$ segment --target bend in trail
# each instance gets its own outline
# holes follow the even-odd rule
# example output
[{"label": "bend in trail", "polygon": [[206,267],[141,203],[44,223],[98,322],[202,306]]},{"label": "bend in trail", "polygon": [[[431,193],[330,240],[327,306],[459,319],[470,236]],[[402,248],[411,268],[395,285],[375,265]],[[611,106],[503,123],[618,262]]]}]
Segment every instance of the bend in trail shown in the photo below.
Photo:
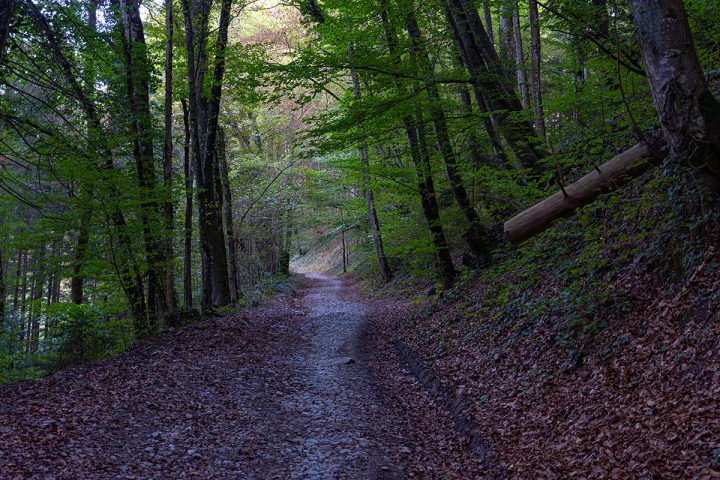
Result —
[{"label": "bend in trail", "polygon": [[[409,447],[422,452],[435,467],[418,466],[420,472],[432,467],[444,472],[449,449],[444,422],[431,419],[423,426],[420,408],[412,407],[414,418],[403,417],[403,412],[387,407],[361,346],[368,317],[364,304],[346,298],[344,285],[335,277],[311,273],[300,279],[300,298],[279,297],[271,305],[164,333],[111,360],[60,373],[41,380],[0,387],[0,468],[3,478],[113,479],[146,478],[219,478],[266,479],[405,478],[409,474],[406,464],[423,462]],[[431,404],[418,393],[419,403]],[[407,385],[413,382],[399,374]]]}]

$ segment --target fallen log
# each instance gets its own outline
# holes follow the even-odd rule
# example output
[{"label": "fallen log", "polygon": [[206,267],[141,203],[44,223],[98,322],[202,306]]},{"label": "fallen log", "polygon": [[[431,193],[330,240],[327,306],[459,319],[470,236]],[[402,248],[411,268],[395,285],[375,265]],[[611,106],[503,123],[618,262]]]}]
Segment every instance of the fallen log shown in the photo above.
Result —
[{"label": "fallen log", "polygon": [[582,178],[508,220],[504,225],[505,236],[512,244],[517,244],[548,229],[556,220],[570,216],[578,208],[591,202],[602,194],[620,187],[629,180],[642,174],[653,164],[662,159],[661,150],[664,145],[664,141],[659,133],[652,133],[647,139],[613,158]]}]

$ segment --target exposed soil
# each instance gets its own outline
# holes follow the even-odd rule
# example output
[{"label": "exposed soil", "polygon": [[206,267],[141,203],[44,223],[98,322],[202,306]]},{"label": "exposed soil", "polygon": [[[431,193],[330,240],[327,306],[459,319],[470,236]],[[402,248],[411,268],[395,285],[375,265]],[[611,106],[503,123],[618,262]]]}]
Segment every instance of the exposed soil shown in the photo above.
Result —
[{"label": "exposed soil", "polygon": [[298,298],[280,297],[270,305],[165,333],[112,360],[70,370],[39,380],[0,387],[0,478],[87,479],[178,478],[312,478],[325,479],[348,478],[477,478],[483,470],[445,419],[443,406],[422,391],[410,376],[403,372],[373,316],[404,313],[400,303],[366,305],[346,295],[348,288],[337,278],[309,273],[300,280]]}]

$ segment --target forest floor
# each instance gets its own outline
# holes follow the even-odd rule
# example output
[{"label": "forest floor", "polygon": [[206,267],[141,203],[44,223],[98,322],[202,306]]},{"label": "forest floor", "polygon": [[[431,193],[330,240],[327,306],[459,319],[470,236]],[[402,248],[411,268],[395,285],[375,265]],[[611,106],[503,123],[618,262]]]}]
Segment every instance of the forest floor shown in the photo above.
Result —
[{"label": "forest floor", "polygon": [[186,478],[290,479],[295,478],[476,478],[483,470],[477,458],[469,454],[444,414],[443,408],[406,373],[388,347],[388,339],[371,319],[403,316],[405,304],[391,300],[359,301],[352,285],[331,276],[308,273],[296,281],[297,296],[280,295],[269,304],[164,333],[111,360],[62,372],[40,380],[0,386],[0,475],[3,479]]}]

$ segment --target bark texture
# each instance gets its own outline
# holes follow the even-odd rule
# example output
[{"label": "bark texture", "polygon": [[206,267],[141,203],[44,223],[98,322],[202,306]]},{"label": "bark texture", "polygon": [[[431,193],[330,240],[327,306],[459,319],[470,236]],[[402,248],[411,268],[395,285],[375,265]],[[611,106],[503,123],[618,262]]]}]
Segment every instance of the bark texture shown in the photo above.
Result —
[{"label": "bark texture", "polygon": [[682,0],[630,0],[629,4],[637,31],[641,55],[652,93],[655,109],[672,156],[677,160],[697,169],[706,174],[716,190],[720,172],[720,106],[707,87],[694,45]]}]

